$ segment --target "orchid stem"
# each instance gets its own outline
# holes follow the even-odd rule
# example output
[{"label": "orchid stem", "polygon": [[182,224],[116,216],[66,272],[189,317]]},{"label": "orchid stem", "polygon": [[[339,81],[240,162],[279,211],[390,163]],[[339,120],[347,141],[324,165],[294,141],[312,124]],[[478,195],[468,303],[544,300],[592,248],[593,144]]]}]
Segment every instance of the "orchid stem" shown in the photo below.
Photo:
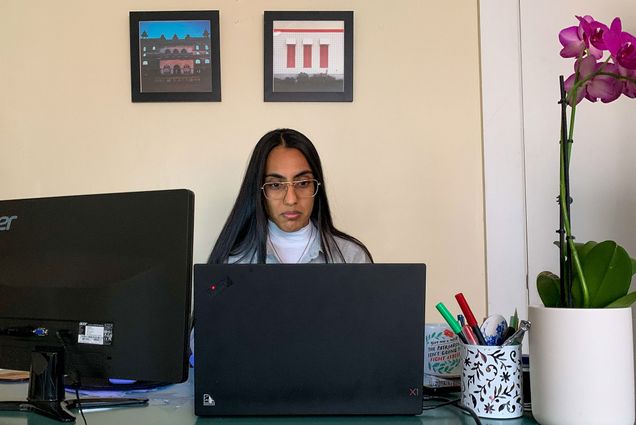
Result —
[{"label": "orchid stem", "polygon": [[[576,112],[576,104],[575,104],[571,106],[570,117],[570,121],[568,135],[568,150],[567,148],[568,156],[568,167],[570,162],[572,143],[573,145],[573,140],[574,124]],[[573,94],[576,95],[576,92]]]},{"label": "orchid stem", "polygon": [[[580,260],[577,252],[572,234],[570,221],[569,170],[576,112],[576,106],[577,92],[582,83],[578,80],[578,69],[574,84],[571,90],[570,115],[570,119],[567,140],[561,140],[561,144],[566,144],[566,148],[561,150],[560,161],[560,205],[566,237],[567,251],[565,246],[561,246],[561,255],[567,255],[567,262],[573,265],[579,278],[579,282],[582,294],[583,308],[589,308],[589,293]],[[571,288],[570,286],[568,290],[571,295]],[[562,154],[565,149],[566,154]],[[569,255],[565,254],[568,250]]]},{"label": "orchid stem", "polygon": [[636,79],[618,74],[607,72],[603,72],[599,71],[591,76],[591,78],[592,78],[598,75],[609,76],[614,78],[618,80],[624,80],[632,83],[636,83]]},{"label": "orchid stem", "polygon": [[[567,213],[567,207],[565,203],[561,201],[561,212],[563,215],[564,226],[566,234],[566,240],[571,252],[571,256],[567,261],[572,261],[579,279],[582,295],[584,308],[589,308],[589,294],[582,267],[575,245],[572,235],[569,216]],[[561,193],[562,199],[565,199],[565,185],[562,181],[561,186]]]}]

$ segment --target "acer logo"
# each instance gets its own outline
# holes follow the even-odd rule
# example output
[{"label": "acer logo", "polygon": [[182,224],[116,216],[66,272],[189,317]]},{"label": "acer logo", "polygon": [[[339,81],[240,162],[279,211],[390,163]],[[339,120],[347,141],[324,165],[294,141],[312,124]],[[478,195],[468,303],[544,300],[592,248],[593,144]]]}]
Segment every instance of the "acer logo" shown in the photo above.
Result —
[{"label": "acer logo", "polygon": [[18,218],[17,216],[1,216],[0,219],[0,231],[6,231],[10,230],[12,222]]}]

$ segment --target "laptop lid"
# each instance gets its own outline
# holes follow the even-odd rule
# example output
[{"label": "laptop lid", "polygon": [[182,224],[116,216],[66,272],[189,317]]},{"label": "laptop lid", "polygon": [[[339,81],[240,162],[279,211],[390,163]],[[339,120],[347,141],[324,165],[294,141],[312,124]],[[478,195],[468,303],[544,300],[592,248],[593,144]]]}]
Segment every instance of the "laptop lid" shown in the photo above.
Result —
[{"label": "laptop lid", "polygon": [[308,264],[250,265],[195,265],[195,414],[200,415],[225,416],[238,415],[291,415],[420,414],[422,409],[424,303],[425,299],[425,264]]}]

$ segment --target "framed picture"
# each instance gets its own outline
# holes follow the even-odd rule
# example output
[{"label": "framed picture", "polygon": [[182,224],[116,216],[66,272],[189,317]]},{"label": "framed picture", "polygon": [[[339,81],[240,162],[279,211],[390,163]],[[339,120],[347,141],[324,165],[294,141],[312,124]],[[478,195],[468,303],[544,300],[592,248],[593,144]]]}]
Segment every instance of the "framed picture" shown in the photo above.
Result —
[{"label": "framed picture", "polygon": [[264,16],[264,101],[298,101],[351,102],[353,98],[353,11],[319,11],[315,12],[297,11],[265,11]]},{"label": "framed picture", "polygon": [[219,16],[219,11],[180,11],[158,12],[130,12],[131,79],[132,102],[199,101],[221,101],[220,68]]}]

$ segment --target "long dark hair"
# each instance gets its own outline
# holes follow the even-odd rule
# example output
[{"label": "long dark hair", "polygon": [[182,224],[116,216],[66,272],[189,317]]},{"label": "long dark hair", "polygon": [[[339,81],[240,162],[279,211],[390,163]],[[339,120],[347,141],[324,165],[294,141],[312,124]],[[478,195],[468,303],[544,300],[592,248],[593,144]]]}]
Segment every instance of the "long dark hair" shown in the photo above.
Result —
[{"label": "long dark hair", "polygon": [[345,261],[343,255],[333,237],[338,237],[352,242],[360,246],[371,260],[372,256],[366,247],[357,239],[335,228],[331,216],[320,158],[314,146],[308,138],[298,131],[290,129],[278,129],[269,132],[262,137],[253,150],[237,199],[209,257],[208,263],[225,263],[230,256],[239,256],[239,260],[261,263],[265,263],[268,219],[265,207],[265,201],[260,189],[264,181],[265,167],[268,156],[275,147],[280,146],[298,149],[304,156],[308,162],[315,179],[322,183],[315,199],[310,219],[318,230],[321,237],[321,246],[326,262]]}]

